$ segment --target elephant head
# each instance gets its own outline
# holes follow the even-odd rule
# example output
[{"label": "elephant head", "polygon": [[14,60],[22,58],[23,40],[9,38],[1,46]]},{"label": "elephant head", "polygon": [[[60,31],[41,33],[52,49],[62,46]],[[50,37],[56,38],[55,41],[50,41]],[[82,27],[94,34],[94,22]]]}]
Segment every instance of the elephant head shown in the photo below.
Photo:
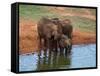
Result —
[{"label": "elephant head", "polygon": [[67,38],[69,37],[65,35],[62,35],[59,41],[59,46],[62,48],[67,48],[71,46],[71,39]]},{"label": "elephant head", "polygon": [[54,24],[58,25],[59,33],[59,34],[63,34],[67,36],[68,36],[68,38],[72,39],[72,34],[73,28],[71,22],[71,20],[69,19],[65,19],[53,18],[52,21]]}]

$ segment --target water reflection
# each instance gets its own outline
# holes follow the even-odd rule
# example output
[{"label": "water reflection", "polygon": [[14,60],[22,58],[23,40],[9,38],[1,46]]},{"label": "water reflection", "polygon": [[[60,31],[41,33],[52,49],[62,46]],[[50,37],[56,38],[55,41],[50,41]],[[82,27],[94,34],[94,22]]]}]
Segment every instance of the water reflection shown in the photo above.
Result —
[{"label": "water reflection", "polygon": [[71,54],[67,53],[66,53],[65,49],[62,51],[61,52],[59,48],[57,51],[51,50],[41,50],[41,51],[28,54],[19,55],[19,71],[29,71],[44,70],[59,69],[64,69],[77,68],[81,68],[92,67],[96,67],[96,44],[91,44],[87,45],[75,45],[72,47]]},{"label": "water reflection", "polygon": [[43,50],[39,52],[38,55],[38,59],[37,70],[44,70],[57,69],[64,69],[64,68],[66,64],[66,68],[70,66],[70,58],[67,54],[66,55],[62,49],[63,52],[59,51],[45,50]]}]

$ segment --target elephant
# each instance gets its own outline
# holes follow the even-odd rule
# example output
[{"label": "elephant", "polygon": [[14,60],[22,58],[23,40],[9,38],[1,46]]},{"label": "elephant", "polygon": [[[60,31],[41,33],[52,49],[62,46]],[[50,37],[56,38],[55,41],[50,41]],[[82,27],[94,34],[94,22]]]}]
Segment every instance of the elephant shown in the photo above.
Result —
[{"label": "elephant", "polygon": [[59,42],[59,47],[61,51],[63,51],[65,47],[65,52],[68,53],[70,53],[70,51],[72,48],[71,39],[67,37],[69,36],[67,36],[63,34],[64,35],[61,35]]},{"label": "elephant", "polygon": [[47,49],[51,49],[55,48],[56,51],[59,46],[61,50],[63,48],[68,49],[66,48],[70,49],[69,48],[71,49],[72,41],[71,43],[72,36],[71,38],[73,28],[72,27],[70,20],[66,19],[67,20],[61,20],[58,18],[53,18],[51,19],[49,18],[44,17],[40,19],[37,25],[39,26],[37,26],[38,32],[38,33],[40,41],[40,46],[44,45],[43,46],[43,48]]},{"label": "elephant", "polygon": [[57,29],[61,30],[60,33],[61,33],[59,37],[58,38],[58,42],[59,46],[61,49],[66,48],[64,49],[69,50],[69,53],[72,47],[72,34],[73,28],[71,24],[71,21],[68,19],[61,20],[58,18],[53,18],[51,19],[53,23],[59,26],[59,28]]},{"label": "elephant", "polygon": [[37,26],[38,32],[38,33],[40,41],[40,46],[44,45],[43,46],[44,49],[44,46],[47,50],[49,48],[50,49],[52,45],[52,42],[57,40],[58,34],[59,36],[58,31],[58,26],[52,22],[53,21],[48,18],[43,17],[43,18],[40,19],[37,25],[39,26]]},{"label": "elephant", "polygon": [[62,19],[57,18],[53,18],[51,19],[54,24],[58,25],[59,28],[57,29],[62,30],[59,32],[63,32],[61,33],[65,35],[68,36],[68,38],[72,39],[72,34],[73,28],[70,20],[68,19],[60,20]]}]

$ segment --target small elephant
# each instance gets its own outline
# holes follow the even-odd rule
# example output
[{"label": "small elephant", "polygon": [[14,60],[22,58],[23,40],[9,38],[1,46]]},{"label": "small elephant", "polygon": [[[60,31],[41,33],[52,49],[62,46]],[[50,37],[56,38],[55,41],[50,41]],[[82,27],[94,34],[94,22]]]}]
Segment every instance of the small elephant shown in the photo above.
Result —
[{"label": "small elephant", "polygon": [[59,46],[61,51],[64,50],[65,47],[65,52],[68,53],[70,53],[72,47],[71,40],[72,39],[68,38],[69,37],[63,34],[60,39],[59,42]]}]

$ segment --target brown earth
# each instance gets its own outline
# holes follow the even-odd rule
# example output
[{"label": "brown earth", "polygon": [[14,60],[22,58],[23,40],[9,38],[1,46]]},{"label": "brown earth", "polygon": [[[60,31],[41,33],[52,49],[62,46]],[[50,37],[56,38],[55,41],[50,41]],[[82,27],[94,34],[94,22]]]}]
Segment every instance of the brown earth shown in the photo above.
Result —
[{"label": "brown earth", "polygon": [[23,20],[25,21],[21,20],[19,27],[19,44],[20,52],[19,50],[20,54],[25,53],[33,52],[34,51],[38,49],[38,43],[39,45],[38,41],[39,43],[38,38],[37,27],[35,22],[33,21],[28,20],[30,21]]},{"label": "brown earth", "polygon": [[[33,52],[39,50],[38,46],[39,48],[39,40],[37,31],[37,27],[36,22],[35,22],[31,20],[26,21],[28,20],[20,20],[19,33],[19,44],[20,52],[19,50],[20,54],[21,54]],[[94,33],[87,32],[83,32],[77,29],[76,28],[73,32],[73,39],[72,40],[73,44],[84,44],[95,43],[96,41],[96,34]]]},{"label": "brown earth", "polygon": [[74,31],[73,32],[73,39],[72,40],[73,44],[86,44],[95,43],[96,41],[96,34],[94,33],[87,32],[83,32],[77,29]]}]

